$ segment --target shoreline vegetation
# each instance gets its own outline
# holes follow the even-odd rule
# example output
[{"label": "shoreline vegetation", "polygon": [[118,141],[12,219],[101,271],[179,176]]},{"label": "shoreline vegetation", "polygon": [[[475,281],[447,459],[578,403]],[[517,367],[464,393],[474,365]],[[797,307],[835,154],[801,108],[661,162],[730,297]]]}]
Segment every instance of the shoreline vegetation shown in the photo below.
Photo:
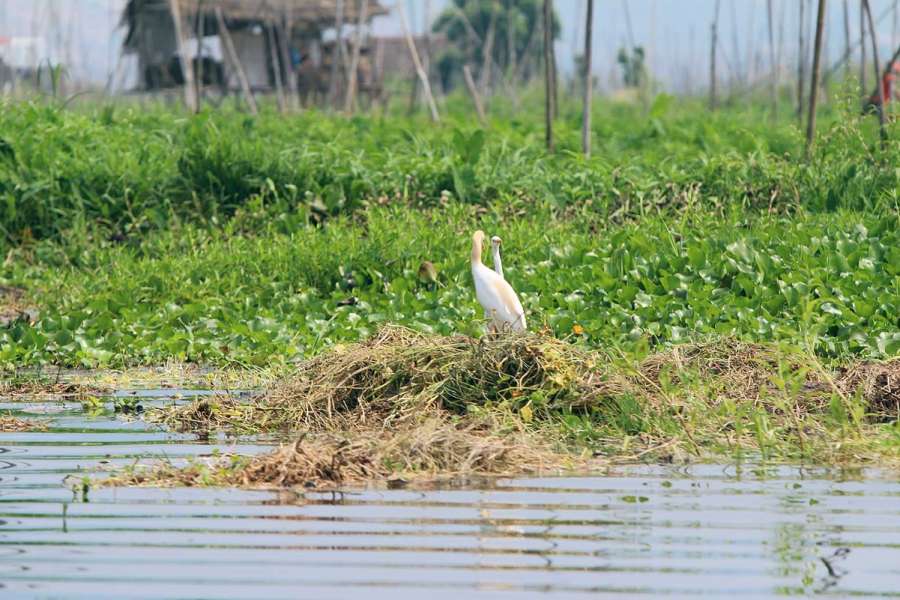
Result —
[{"label": "shoreline vegetation", "polygon": [[[0,394],[52,393],[80,400],[133,384],[265,390],[249,399],[220,396],[151,415],[167,426],[203,434],[277,436],[285,445],[271,456],[216,458],[187,465],[165,464],[111,474],[108,484],[340,485],[368,480],[587,468],[611,460],[711,460],[717,457],[895,465],[900,451],[897,399],[900,322],[900,177],[896,123],[880,148],[874,121],[858,115],[855,98],[828,103],[819,114],[819,136],[810,158],[791,114],[772,121],[762,101],[708,112],[700,101],[660,95],[646,105],[603,100],[594,105],[591,159],[580,154],[580,112],[575,104],[561,103],[554,154],[544,149],[537,94],[523,94],[521,108],[506,110],[498,97],[488,126],[474,129],[464,98],[448,98],[443,124],[429,126],[422,115],[377,114],[347,118],[311,110],[287,118],[266,107],[257,118],[226,109],[187,115],[164,107],[88,106],[66,109],[52,102],[4,102],[0,126]],[[468,268],[468,244],[475,228],[504,239],[504,272],[522,301],[533,334],[485,340]],[[58,369],[80,373],[60,383]]]}]

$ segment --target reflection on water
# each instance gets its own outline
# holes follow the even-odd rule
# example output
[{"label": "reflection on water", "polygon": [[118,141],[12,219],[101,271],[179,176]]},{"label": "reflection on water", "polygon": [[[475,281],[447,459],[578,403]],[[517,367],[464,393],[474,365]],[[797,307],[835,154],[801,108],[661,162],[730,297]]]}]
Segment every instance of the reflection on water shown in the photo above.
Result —
[{"label": "reflection on water", "polygon": [[[871,470],[847,472],[791,467],[769,468],[701,465],[686,467],[634,466],[613,468],[600,476],[514,479],[462,489],[396,490],[375,489],[340,492],[253,492],[237,490],[92,489],[84,499],[63,485],[64,478],[151,455],[178,459],[219,448],[251,453],[267,450],[262,444],[200,443],[190,436],[159,432],[141,423],[84,414],[79,404],[0,403],[0,410],[52,419],[49,432],[0,434],[0,597],[83,597],[263,597],[478,598],[540,595],[567,598],[667,593],[670,597],[738,595],[744,597],[801,594],[900,596],[900,484],[894,474]],[[157,393],[144,404],[168,400]]]}]

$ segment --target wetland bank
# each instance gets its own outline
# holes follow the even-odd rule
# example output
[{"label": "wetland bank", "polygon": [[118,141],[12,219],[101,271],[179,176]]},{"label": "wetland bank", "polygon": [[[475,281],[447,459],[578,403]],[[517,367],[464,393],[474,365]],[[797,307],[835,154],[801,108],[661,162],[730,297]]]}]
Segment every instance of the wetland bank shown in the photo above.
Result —
[{"label": "wetland bank", "polygon": [[[543,151],[528,120],[492,123],[489,135],[456,119],[436,128],[418,128],[417,117],[329,117],[312,111],[284,119],[272,112],[250,119],[215,110],[184,119],[161,109],[148,114],[125,108],[65,110],[40,102],[9,104],[0,119],[9,150],[0,165],[4,180],[2,289],[4,324],[0,331],[0,363],[8,378],[58,385],[58,369],[86,369],[85,383],[115,383],[115,378],[89,375],[144,367],[192,370],[197,387],[252,389],[259,393],[234,399],[227,393],[136,417],[200,435],[271,435],[286,445],[268,458],[227,457],[177,470],[166,464],[119,473],[110,483],[341,485],[349,482],[585,469],[611,461],[756,459],[821,463],[894,465],[898,455],[898,352],[900,348],[900,248],[895,172],[881,166],[899,151],[890,142],[878,161],[868,160],[867,123],[834,105],[823,115],[825,137],[810,163],[795,160],[803,146],[793,124],[761,125],[757,106],[734,108],[699,118],[692,101],[668,101],[654,108],[652,124],[640,107],[608,102],[597,107],[609,129],[593,159]],[[533,333],[497,340],[485,338],[468,271],[467,244],[475,227],[504,237],[506,276],[519,293]],[[577,133],[564,127],[559,132],[562,149]],[[429,278],[419,276],[426,260],[434,268]],[[29,202],[40,189],[44,203]]]}]

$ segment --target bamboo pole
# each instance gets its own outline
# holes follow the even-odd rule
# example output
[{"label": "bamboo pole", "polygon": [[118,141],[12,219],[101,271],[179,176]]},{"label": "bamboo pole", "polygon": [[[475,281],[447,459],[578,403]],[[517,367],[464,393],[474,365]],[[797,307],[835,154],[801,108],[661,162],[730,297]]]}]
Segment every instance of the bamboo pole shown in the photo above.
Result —
[{"label": "bamboo pole", "polygon": [[252,115],[258,115],[258,106],[251,90],[248,78],[237,53],[231,36],[228,30],[221,7],[216,7],[215,14],[217,20],[219,36],[225,51],[225,56],[236,74],[244,97]]},{"label": "bamboo pole", "polygon": [[731,92],[734,93],[734,87],[740,88],[743,85],[745,72],[744,64],[744,60],[741,56],[739,38],[738,31],[739,33],[735,0],[731,0],[729,4],[731,21],[732,49],[732,61],[734,67],[731,86]]},{"label": "bamboo pole", "polygon": [[814,51],[809,98],[809,106],[807,120],[806,145],[806,154],[808,158],[814,140],[816,119],[816,112],[820,74],[821,56],[823,41],[825,23],[826,5],[826,0],[819,0],[815,34]]},{"label": "bamboo pole", "polygon": [[[843,20],[845,39],[845,49],[844,54],[848,57],[851,53],[851,39],[850,24],[848,0],[843,0]],[[845,80],[849,80],[850,74],[850,63],[848,60],[845,64],[845,72],[844,74]]]},{"label": "bamboo pole", "polygon": [[336,36],[333,53],[331,59],[332,60],[328,99],[328,103],[333,106],[336,105],[338,92],[340,65],[343,59],[342,55],[343,47],[342,37],[343,33],[344,9],[343,0],[336,0],[336,15],[335,26]]},{"label": "bamboo pole", "polygon": [[771,108],[771,118],[773,122],[777,122],[778,104],[778,91],[779,67],[776,52],[774,29],[774,17],[773,13],[772,0],[767,0],[767,19],[770,56],[771,70],[770,92]]},{"label": "bamboo pole", "polygon": [[887,135],[885,119],[886,119],[886,100],[884,87],[881,80],[881,70],[879,62],[879,57],[877,39],[877,34],[868,0],[862,0],[862,5],[865,12],[870,32],[874,65],[874,70],[877,88],[880,99],[878,110],[879,123],[882,146],[884,146],[887,140]]},{"label": "bamboo pole", "polygon": [[203,55],[205,31],[205,21],[203,16],[204,0],[199,0],[197,7],[197,14],[195,18],[195,30],[197,34],[198,48],[197,72],[195,74],[195,95],[198,105],[198,110],[203,102],[203,84],[204,68]]},{"label": "bamboo pole", "polygon": [[716,68],[717,64],[716,59],[717,55],[718,33],[718,22],[720,7],[720,0],[716,0],[714,12],[714,17],[711,26],[710,66],[710,75],[709,104],[710,110],[715,110],[718,104],[717,91],[717,77]]},{"label": "bamboo pole", "polygon": [[485,111],[473,77],[469,65],[467,64],[463,66],[464,80],[468,91],[475,107],[478,118],[482,126],[486,125],[487,121]]},{"label": "bamboo pole", "polygon": [[363,33],[368,11],[368,0],[359,0],[358,7],[358,17],[350,66],[347,84],[347,92],[345,96],[344,113],[352,114],[355,104],[358,85],[358,73]]},{"label": "bamboo pole", "polygon": [[195,95],[193,71],[193,60],[188,56],[184,36],[184,26],[179,0],[168,0],[170,12],[173,19],[179,58],[181,64],[184,81],[184,94],[186,106],[190,112],[196,113],[198,109],[198,103]]},{"label": "bamboo pole", "polygon": [[506,13],[507,23],[506,27],[507,33],[507,65],[507,77],[511,78],[516,71],[516,55],[515,32],[515,19],[514,4],[509,4],[506,9]]},{"label": "bamboo pole", "polygon": [[800,12],[798,27],[798,50],[797,67],[798,71],[797,80],[797,103],[796,114],[798,122],[802,123],[805,79],[806,53],[806,49],[804,36],[805,26],[805,12],[806,0],[799,0],[799,14]]},{"label": "bamboo pole", "polygon": [[279,45],[281,60],[282,61],[287,79],[286,84],[290,110],[299,111],[300,107],[300,102],[297,77],[297,74],[292,63],[289,46],[293,31],[293,21],[292,8],[287,8],[282,15],[282,22],[279,32]]},{"label": "bamboo pole", "polygon": [[550,41],[549,48],[550,58],[550,62],[552,69],[552,86],[553,108],[553,115],[554,119],[559,119],[559,102],[558,98],[559,82],[559,78],[553,33],[553,0],[549,0],[550,10],[548,24],[549,22]]},{"label": "bamboo pole", "polygon": [[276,32],[275,24],[270,23],[267,28],[269,53],[272,66],[276,93],[276,99],[280,113],[285,113],[287,108],[282,77],[282,67],[277,47]]},{"label": "bamboo pole", "polygon": [[582,148],[585,156],[589,157],[591,153],[591,127],[593,80],[592,69],[592,61],[593,45],[592,41],[593,33],[593,22],[594,0],[587,0],[585,31],[584,66],[583,72],[584,82],[584,99],[582,129]]},{"label": "bamboo pole", "polygon": [[407,20],[404,9],[401,5],[398,9],[400,17],[400,24],[417,73],[427,102],[430,110],[431,117],[434,122],[439,122],[440,118],[431,89],[427,74],[426,74],[418,54]]},{"label": "bamboo pole", "polygon": [[545,132],[547,151],[554,152],[553,122],[555,111],[554,105],[553,82],[552,49],[552,0],[543,0],[543,43],[545,82]]},{"label": "bamboo pole", "polygon": [[867,90],[866,51],[865,43],[866,35],[865,8],[861,1],[859,14],[860,18],[860,37],[861,41],[860,50],[860,73],[859,77],[860,83],[860,95],[863,96],[863,104],[866,100],[865,95]]}]

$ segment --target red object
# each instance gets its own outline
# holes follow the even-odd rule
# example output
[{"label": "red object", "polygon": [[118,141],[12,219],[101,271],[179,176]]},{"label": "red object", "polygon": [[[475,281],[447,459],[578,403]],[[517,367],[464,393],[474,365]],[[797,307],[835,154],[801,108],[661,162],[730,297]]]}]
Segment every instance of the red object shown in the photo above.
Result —
[{"label": "red object", "polygon": [[[896,73],[900,73],[900,63],[894,62],[890,70],[886,71],[881,80],[882,92],[885,104],[891,101],[892,95],[893,82],[897,79]],[[877,92],[870,98],[870,103],[877,105],[881,104],[882,99]]]}]

